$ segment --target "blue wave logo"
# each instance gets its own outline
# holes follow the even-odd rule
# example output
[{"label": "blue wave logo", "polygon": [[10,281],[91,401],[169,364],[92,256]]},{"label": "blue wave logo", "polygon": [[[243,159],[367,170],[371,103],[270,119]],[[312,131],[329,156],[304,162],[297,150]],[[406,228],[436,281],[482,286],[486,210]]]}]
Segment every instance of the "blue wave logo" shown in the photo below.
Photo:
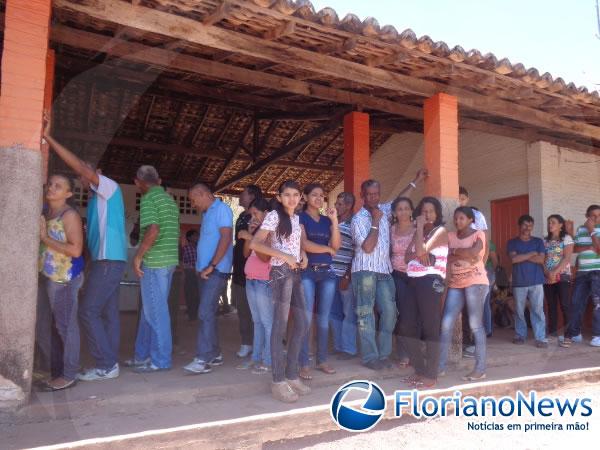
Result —
[{"label": "blue wave logo", "polygon": [[[364,380],[355,380],[339,388],[332,398],[331,405],[331,414],[332,418],[337,425],[343,429],[353,432],[358,432],[367,431],[374,427],[381,419],[385,411],[385,395],[381,388],[375,383]],[[358,408],[344,405],[344,400],[351,391],[358,391],[365,395],[366,399],[362,405]]]}]

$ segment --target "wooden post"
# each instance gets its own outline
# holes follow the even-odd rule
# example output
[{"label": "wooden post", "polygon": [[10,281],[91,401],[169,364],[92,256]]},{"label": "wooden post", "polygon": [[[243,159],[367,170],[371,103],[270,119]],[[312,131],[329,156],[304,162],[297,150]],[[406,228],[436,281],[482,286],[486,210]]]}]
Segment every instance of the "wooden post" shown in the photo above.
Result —
[{"label": "wooden post", "polygon": [[350,112],[344,118],[344,191],[353,193],[356,198],[355,211],[359,209],[362,205],[360,198],[360,187],[361,183],[370,177],[370,144],[369,115],[361,112]]}]

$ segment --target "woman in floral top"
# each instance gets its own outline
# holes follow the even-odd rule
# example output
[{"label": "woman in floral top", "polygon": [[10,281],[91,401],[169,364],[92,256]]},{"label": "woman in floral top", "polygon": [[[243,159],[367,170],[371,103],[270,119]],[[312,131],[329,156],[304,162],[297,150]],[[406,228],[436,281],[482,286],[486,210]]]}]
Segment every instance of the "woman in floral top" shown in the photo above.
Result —
[{"label": "woman in floral top", "polygon": [[[574,246],[574,242],[571,236],[567,234],[565,227],[565,220],[561,215],[555,214],[549,216],[547,220],[548,234],[544,241],[546,254],[544,266],[545,281],[544,289],[548,307],[548,335],[557,337],[558,304],[560,304],[563,320],[564,329],[568,328],[569,297],[571,278],[571,269],[570,262]],[[570,340],[564,340],[562,334],[559,338],[559,345],[569,347]]]},{"label": "woman in floral top", "polygon": [[[81,218],[77,212],[66,203],[73,194],[73,186],[71,180],[63,176],[55,175],[50,177],[47,187],[46,198],[49,207],[46,217],[42,216],[40,222],[40,271],[46,278],[46,287],[50,306],[56,327],[62,341],[63,353],[63,369],[61,374],[47,382],[47,388],[51,390],[61,390],[72,386],[76,381],[79,365],[80,339],[78,321],[78,292],[83,282],[83,231]],[[51,320],[48,316],[37,320]]]}]

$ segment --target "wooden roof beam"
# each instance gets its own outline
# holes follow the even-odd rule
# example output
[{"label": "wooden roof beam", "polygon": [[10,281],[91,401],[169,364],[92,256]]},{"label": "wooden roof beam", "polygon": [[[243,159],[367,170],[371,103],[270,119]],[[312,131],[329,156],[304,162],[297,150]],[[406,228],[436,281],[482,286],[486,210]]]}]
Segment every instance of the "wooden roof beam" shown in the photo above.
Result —
[{"label": "wooden roof beam", "polygon": [[276,40],[294,34],[296,30],[295,26],[295,22],[289,21],[283,24],[268,31],[263,34],[263,38],[267,40]]},{"label": "wooden roof beam", "polygon": [[276,151],[268,157],[257,162],[247,169],[237,174],[228,180],[214,188],[214,192],[218,192],[224,189],[227,189],[246,177],[255,173],[281,159],[287,156],[296,150],[309,144],[315,139],[323,135],[340,126],[343,118],[339,116],[326,123],[293,142]]},{"label": "wooden roof beam", "polygon": [[55,0],[55,6],[83,13],[95,18],[147,31],[185,40],[202,45],[279,63],[284,62],[289,66],[323,75],[354,81],[364,84],[396,91],[403,91],[428,97],[438,92],[444,92],[458,97],[459,105],[473,110],[508,118],[541,128],[557,130],[600,140],[600,127],[564,119],[545,112],[507,101],[493,98],[460,88],[430,81],[418,79],[398,73],[372,67],[350,61],[255,37],[238,32],[210,26],[205,26],[194,20],[140,6],[135,7],[128,3],[116,0],[106,0],[101,3],[83,4],[75,4],[68,0]]},{"label": "wooden roof beam", "polygon": [[202,24],[206,26],[210,26],[220,22],[229,16],[232,10],[232,7],[230,3],[225,1],[216,8],[214,12],[209,15],[202,20]]},{"label": "wooden roof beam", "polygon": [[282,91],[301,96],[317,98],[331,102],[352,105],[359,105],[365,108],[383,111],[404,116],[415,119],[422,120],[423,113],[421,108],[401,104],[397,102],[368,95],[351,92],[271,74],[264,73],[187,55],[180,54],[162,49],[116,39],[59,25],[52,28],[52,38],[54,42],[65,44],[76,48],[91,49],[106,48],[108,54],[132,61],[172,68],[188,72],[197,73],[206,77],[227,80],[260,87]]}]

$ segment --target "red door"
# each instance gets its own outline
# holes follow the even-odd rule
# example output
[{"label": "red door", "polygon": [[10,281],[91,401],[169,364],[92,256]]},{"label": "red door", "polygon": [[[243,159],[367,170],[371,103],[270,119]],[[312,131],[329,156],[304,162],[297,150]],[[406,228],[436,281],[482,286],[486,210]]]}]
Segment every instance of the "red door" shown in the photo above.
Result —
[{"label": "red door", "polygon": [[497,253],[500,258],[501,264],[510,274],[510,266],[506,251],[506,245],[508,240],[518,235],[518,218],[524,214],[528,214],[529,210],[529,203],[528,194],[519,196],[495,200],[491,201],[491,219],[492,223],[491,227],[492,233],[491,232],[492,240],[497,248]]}]

